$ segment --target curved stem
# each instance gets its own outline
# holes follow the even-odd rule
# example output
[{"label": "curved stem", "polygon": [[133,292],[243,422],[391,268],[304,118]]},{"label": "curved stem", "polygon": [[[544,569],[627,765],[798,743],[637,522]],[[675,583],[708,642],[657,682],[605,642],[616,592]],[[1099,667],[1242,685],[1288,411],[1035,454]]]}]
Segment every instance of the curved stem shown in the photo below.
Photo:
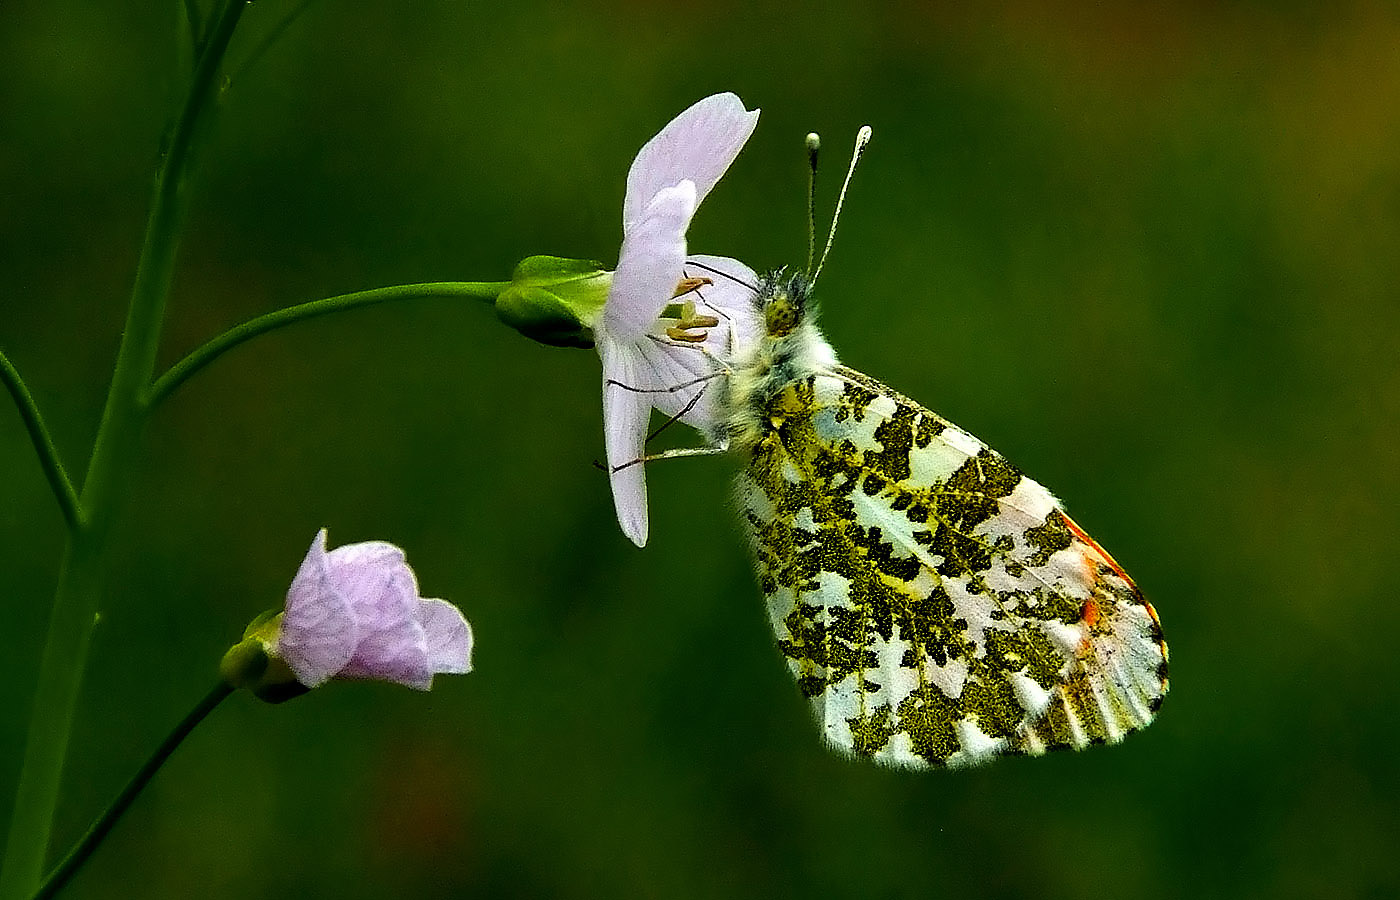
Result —
[{"label": "curved stem", "polygon": [[55,868],[33,896],[32,900],[45,900],[54,896],[83,865],[140,793],[189,733],[233,691],[233,687],[221,682],[196,705],[164,740],[82,838]]},{"label": "curved stem", "polygon": [[347,294],[304,303],[261,316],[227,331],[194,350],[177,363],[153,384],[146,398],[146,408],[152,408],[165,399],[194,374],[227,351],[261,334],[298,322],[345,310],[360,308],[393,301],[428,298],[468,298],[491,302],[508,286],[509,282],[442,282],[391,286]]},{"label": "curved stem", "polygon": [[121,343],[79,502],[86,516],[80,528],[71,532],[60,571],[36,687],[0,879],[0,900],[19,900],[30,896],[39,884],[48,847],[73,718],[102,589],[108,537],[136,455],[145,411],[142,400],[151,381],[185,205],[185,182],[201,119],[214,97],[223,56],[248,0],[221,0],[206,32],[200,59],[154,179],[152,202]]},{"label": "curved stem", "polygon": [[4,353],[0,351],[0,381],[4,382],[15,401],[44,471],[70,531],[74,531],[81,527],[82,513],[77,494],[59,457],[54,444],[32,395],[28,390],[21,377]]}]

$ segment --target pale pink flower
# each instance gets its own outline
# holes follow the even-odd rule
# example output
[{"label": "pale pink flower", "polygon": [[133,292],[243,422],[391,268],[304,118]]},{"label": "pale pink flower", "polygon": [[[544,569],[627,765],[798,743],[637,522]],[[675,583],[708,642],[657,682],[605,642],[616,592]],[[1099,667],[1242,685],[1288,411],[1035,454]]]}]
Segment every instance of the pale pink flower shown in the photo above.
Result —
[{"label": "pale pink flower", "polygon": [[[725,389],[713,376],[734,348],[753,338],[758,326],[752,301],[757,275],[744,264],[726,257],[687,255],[686,232],[697,207],[732,163],[756,126],[759,110],[748,111],[736,94],[724,93],[704,98],[677,116],[640,150],[629,171],[623,211],[623,244],[604,308],[594,331],[603,369],[603,412],[606,454],[617,515],[624,534],[640,547],[649,537],[644,465],[630,464],[642,456],[653,407],[701,430],[708,437],[715,435],[716,395]],[[703,327],[660,316],[669,304],[693,301],[696,315],[718,320],[717,326]],[[678,284],[685,278],[707,278],[713,281],[673,300]],[[666,330],[678,327],[699,341],[678,340]]]},{"label": "pale pink flower", "polygon": [[424,691],[430,688],[435,673],[465,674],[471,670],[472,632],[461,612],[445,600],[420,598],[415,576],[399,546],[379,541],[349,544],[327,552],[324,528],[317,535],[290,587],[272,655],[281,658],[305,687],[314,688],[332,678],[386,680]]}]

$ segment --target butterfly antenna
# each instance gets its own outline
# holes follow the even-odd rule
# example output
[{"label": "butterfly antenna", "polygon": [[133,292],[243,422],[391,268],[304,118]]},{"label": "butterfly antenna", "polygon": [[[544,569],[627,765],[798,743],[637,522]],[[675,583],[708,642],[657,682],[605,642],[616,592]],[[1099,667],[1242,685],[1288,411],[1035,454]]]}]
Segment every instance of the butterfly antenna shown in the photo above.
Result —
[{"label": "butterfly antenna", "polygon": [[727,279],[757,294],[759,287],[729,273],[705,264],[693,259],[688,259],[685,264],[689,266],[695,267]]},{"label": "butterfly antenna", "polygon": [[818,133],[812,132],[807,135],[805,142],[809,165],[809,175],[807,200],[809,247],[805,270],[806,275],[810,277],[815,260],[815,185],[818,167],[818,160],[820,149],[820,139]]},{"label": "butterfly antenna", "polygon": [[847,191],[856,167],[872,135],[872,130],[869,125],[864,125],[858,132],[849,168],[839,195],[826,244],[816,270],[812,275],[811,282],[815,283],[824,265],[833,243],[837,225]]}]

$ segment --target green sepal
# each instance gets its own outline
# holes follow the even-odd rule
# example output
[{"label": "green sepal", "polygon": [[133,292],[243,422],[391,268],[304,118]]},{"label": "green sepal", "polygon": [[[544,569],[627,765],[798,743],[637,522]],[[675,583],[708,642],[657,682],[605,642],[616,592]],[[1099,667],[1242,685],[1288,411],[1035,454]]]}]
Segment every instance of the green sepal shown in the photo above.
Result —
[{"label": "green sepal", "polygon": [[225,683],[234,688],[250,688],[257,684],[259,680],[267,670],[271,659],[261,642],[250,638],[239,642],[227,651],[220,662],[220,676]]},{"label": "green sepal", "polygon": [[245,630],[244,638],[260,637],[266,641],[274,642],[280,633],[280,622],[282,611],[271,609],[258,614],[249,624]]},{"label": "green sepal", "polygon": [[226,652],[220,663],[220,674],[223,681],[233,688],[246,688],[256,697],[270,703],[280,703],[309,691],[281,658],[276,656],[274,650],[280,630],[282,612],[271,610],[260,614],[248,625],[243,639]]},{"label": "green sepal", "polygon": [[498,296],[495,306],[499,319],[526,336],[545,345],[588,349],[594,346],[593,328],[605,304],[612,276],[599,262],[547,256],[532,256],[520,262],[513,273],[511,285]]}]

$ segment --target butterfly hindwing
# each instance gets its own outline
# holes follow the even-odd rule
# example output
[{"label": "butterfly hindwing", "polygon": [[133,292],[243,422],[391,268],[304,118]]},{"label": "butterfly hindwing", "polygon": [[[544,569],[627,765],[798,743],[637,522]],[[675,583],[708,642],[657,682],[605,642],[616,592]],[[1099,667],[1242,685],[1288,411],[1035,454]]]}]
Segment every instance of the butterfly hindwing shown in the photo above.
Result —
[{"label": "butterfly hindwing", "polygon": [[999,753],[1039,753],[1048,748],[1117,740],[1149,722],[1166,689],[1166,652],[1155,614],[1120,567],[1065,514],[1050,493],[967,433],[860,372],[839,367],[787,383],[766,405],[764,431],[740,480],[740,499],[756,551],[760,579],[779,646],[802,691],[812,702],[825,737],[837,748],[891,764],[916,767],[971,764]]}]

